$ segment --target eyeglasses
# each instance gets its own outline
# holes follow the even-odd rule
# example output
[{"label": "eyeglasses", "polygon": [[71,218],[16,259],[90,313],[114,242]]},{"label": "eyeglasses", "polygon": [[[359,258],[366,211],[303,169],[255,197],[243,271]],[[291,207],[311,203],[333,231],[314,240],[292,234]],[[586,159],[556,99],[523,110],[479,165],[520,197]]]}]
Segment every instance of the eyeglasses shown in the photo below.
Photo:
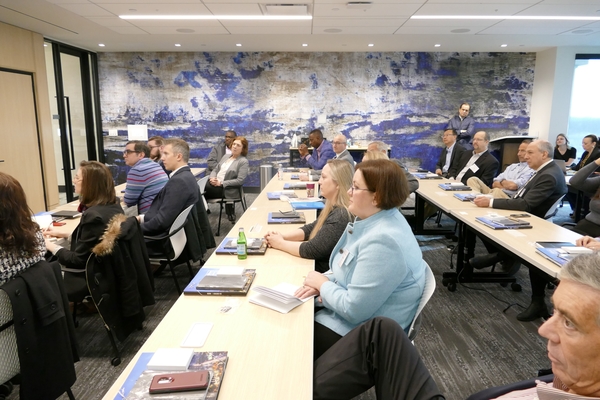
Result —
[{"label": "eyeglasses", "polygon": [[337,142],[335,141],[331,143],[334,143],[332,144],[339,145],[344,144],[344,145],[348,143],[346,142]]},{"label": "eyeglasses", "polygon": [[123,151],[123,155],[127,155],[131,153],[139,153],[138,151],[132,150],[127,150],[127,149]]},{"label": "eyeglasses", "polygon": [[369,191],[370,193],[370,190],[366,188],[364,189],[358,188],[354,186],[352,186],[350,187],[351,195],[352,193],[353,195],[355,190],[360,191]]}]

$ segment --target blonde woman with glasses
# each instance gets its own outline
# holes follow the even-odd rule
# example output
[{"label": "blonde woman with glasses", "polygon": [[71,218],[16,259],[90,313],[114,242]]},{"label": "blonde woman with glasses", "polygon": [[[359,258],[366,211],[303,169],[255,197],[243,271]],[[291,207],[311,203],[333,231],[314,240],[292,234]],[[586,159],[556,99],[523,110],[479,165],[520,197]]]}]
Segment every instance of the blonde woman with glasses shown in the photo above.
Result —
[{"label": "blonde woman with glasses", "polygon": [[265,236],[270,247],[281,250],[293,255],[315,260],[315,269],[320,272],[326,272],[329,268],[329,260],[332,251],[352,217],[348,210],[349,200],[348,191],[351,187],[354,170],[351,164],[344,160],[329,160],[323,169],[319,182],[321,194],[326,200],[325,206],[317,220],[296,230],[284,234],[274,231],[268,232]]}]

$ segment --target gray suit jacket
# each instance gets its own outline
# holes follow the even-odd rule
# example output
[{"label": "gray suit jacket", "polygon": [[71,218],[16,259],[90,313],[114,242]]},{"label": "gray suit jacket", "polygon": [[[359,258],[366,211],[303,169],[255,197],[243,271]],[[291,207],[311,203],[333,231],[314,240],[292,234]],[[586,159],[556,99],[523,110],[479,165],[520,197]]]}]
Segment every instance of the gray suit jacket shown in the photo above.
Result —
[{"label": "gray suit jacket", "polygon": [[[227,171],[223,183],[224,192],[226,198],[237,198],[239,195],[238,187],[243,185],[248,174],[249,163],[246,157],[242,156],[235,159]],[[224,155],[215,169],[211,172],[210,177],[217,177],[221,167],[232,155]]]},{"label": "gray suit jacket", "polygon": [[553,161],[537,172],[533,178],[511,199],[493,199],[493,208],[524,211],[529,212],[541,218],[543,218],[555,202],[568,191],[564,175],[558,165]]},{"label": "gray suit jacket", "polygon": [[345,160],[349,162],[354,166],[355,164],[355,162],[352,156],[348,151],[346,148],[343,152],[338,155],[335,156],[334,159],[340,159]]}]

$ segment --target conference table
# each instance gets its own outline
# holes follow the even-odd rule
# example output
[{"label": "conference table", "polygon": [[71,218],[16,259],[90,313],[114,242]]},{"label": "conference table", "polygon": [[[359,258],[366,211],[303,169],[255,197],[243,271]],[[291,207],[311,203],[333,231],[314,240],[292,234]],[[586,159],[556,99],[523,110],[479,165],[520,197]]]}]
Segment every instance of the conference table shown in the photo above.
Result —
[{"label": "conference table", "polygon": [[[219,394],[219,400],[238,399],[312,399],[314,300],[310,300],[286,314],[281,314],[273,310],[249,303],[250,291],[246,297],[181,295],[161,322],[104,396],[104,399],[121,399],[119,393],[126,379],[143,353],[153,352],[160,348],[178,348],[193,324],[200,322],[214,324],[204,345],[195,351],[227,351],[229,359]],[[263,256],[249,255],[246,260],[238,260],[237,256],[212,254],[202,268],[234,266],[256,269],[256,276],[252,285],[272,287],[283,282],[301,286],[306,275],[314,269],[314,261],[296,257],[270,247]],[[280,200],[268,200],[266,192],[282,191],[284,182],[290,181],[290,174],[284,174],[284,181],[273,178],[232,228],[227,237],[237,237],[239,228],[243,227],[248,238],[263,237],[267,231],[274,230],[284,232],[296,229],[301,225],[293,224],[267,225],[267,212],[292,209],[289,204]],[[315,210],[303,210],[308,223],[317,217]],[[306,191],[297,191],[299,197],[306,197]]]},{"label": "conference table", "polygon": [[468,194],[477,192],[469,191],[445,191],[439,187],[439,183],[447,183],[452,181],[445,179],[421,179],[419,183],[418,193],[421,200],[429,202],[436,206],[458,223],[457,266],[456,272],[444,272],[442,283],[452,291],[456,290],[456,282],[496,282],[505,283],[516,281],[507,274],[495,272],[474,272],[471,267],[465,265],[464,255],[465,243],[467,229],[471,230],[481,237],[487,238],[500,248],[518,258],[522,263],[530,268],[537,268],[551,276],[556,277],[561,269],[536,251],[536,242],[546,241],[569,242],[575,242],[581,235],[557,225],[547,220],[531,215],[525,219],[532,225],[532,229],[513,229],[495,230],[477,221],[476,217],[497,216],[506,216],[523,213],[519,211],[477,207],[473,202],[460,200],[453,195],[457,193]]}]

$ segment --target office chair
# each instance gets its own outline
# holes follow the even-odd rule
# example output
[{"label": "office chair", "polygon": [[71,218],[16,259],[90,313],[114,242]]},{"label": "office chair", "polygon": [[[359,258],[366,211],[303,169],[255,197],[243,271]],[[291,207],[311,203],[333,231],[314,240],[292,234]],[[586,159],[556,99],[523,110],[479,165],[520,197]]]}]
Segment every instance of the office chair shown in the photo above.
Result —
[{"label": "office chair", "polygon": [[563,195],[552,205],[546,213],[543,219],[550,220],[557,214],[559,206],[561,206],[562,201],[565,196],[566,195]]},{"label": "office chair", "polygon": [[205,208],[208,208],[208,204],[204,196],[205,190],[206,185],[210,177],[209,176],[205,176],[203,177],[197,181],[200,192]]},{"label": "office chair", "polygon": [[241,203],[243,209],[245,212],[247,208],[246,204],[244,191],[242,186],[238,187],[239,194],[237,198],[225,198],[225,191],[223,191],[223,197],[220,199],[209,199],[207,200],[209,204],[219,204],[220,206],[218,225],[216,236],[220,236],[220,229],[221,225],[222,213],[225,204],[232,204],[235,209],[235,203]]},{"label": "office chair", "polygon": [[[166,264],[170,267],[171,273],[176,287],[179,294],[183,293],[182,292],[174,270],[176,265],[175,262],[182,254],[187,244],[187,238],[185,232],[184,227],[188,221],[188,217],[194,205],[190,205],[180,213],[173,223],[168,233],[156,236],[145,236],[146,241],[162,241],[163,249],[162,253],[149,253],[150,261],[157,261],[162,264]],[[189,259],[186,260],[191,279],[194,276]]]},{"label": "office chair", "polygon": [[421,321],[421,313],[425,306],[432,296],[436,288],[436,284],[435,277],[429,265],[425,262],[426,266],[426,270],[425,285],[422,296],[419,303],[418,307],[412,322],[409,328],[408,335],[409,341],[410,339],[413,343],[420,329]]}]

